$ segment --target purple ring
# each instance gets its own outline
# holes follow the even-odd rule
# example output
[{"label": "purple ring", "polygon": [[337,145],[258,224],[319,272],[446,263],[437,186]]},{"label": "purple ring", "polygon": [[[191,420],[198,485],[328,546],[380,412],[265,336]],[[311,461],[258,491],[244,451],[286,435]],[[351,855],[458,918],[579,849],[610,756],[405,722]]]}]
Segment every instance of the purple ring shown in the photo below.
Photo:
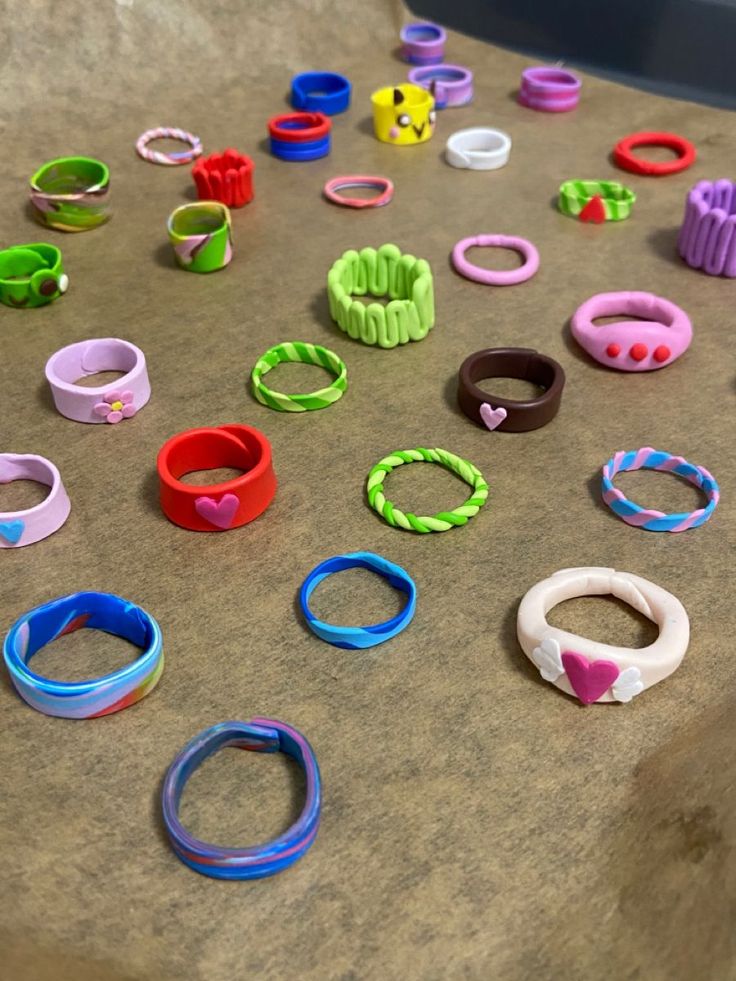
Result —
[{"label": "purple ring", "polygon": [[702,180],[692,187],[687,196],[683,221],[679,234],[677,247],[680,255],[690,267],[702,270],[710,275],[720,275],[730,278],[736,277],[736,184],[727,178],[713,181]]},{"label": "purple ring", "polygon": [[523,70],[518,98],[520,104],[539,111],[556,112],[563,112],[575,109],[579,101],[582,82],[576,75],[563,68],[546,66],[537,66]]},{"label": "purple ring", "polygon": [[440,109],[465,105],[471,102],[473,97],[473,73],[464,66],[444,64],[436,66],[415,67],[408,72],[408,80],[412,83],[423,88],[431,93],[435,99],[435,108]]},{"label": "purple ring", "polygon": [[442,63],[447,36],[445,30],[440,26],[430,22],[421,22],[406,25],[401,29],[400,38],[402,45],[401,51],[404,59],[410,63],[420,66],[428,66]]}]

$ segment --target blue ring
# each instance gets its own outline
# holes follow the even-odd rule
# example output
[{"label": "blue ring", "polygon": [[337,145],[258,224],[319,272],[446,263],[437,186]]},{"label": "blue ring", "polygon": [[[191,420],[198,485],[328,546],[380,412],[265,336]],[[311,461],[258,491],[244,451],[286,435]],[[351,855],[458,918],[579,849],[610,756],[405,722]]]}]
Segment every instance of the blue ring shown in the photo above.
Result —
[{"label": "blue ring", "polygon": [[272,154],[278,158],[288,161],[301,161],[317,159],[327,156],[330,151],[330,137],[329,133],[324,137],[318,140],[301,142],[291,142],[270,138],[270,149]]},{"label": "blue ring", "polygon": [[[163,652],[161,631],[155,619],[139,607],[116,595],[96,592],[81,592],[59,598],[42,605],[21,616],[12,626],[5,639],[3,651],[5,662],[14,685],[20,695],[30,706],[47,715],[78,719],[95,717],[121,710],[144,697],[158,682],[163,666]],[[58,637],[84,627],[103,631],[123,638],[144,649],[136,660],[105,676],[78,682],[62,682],[49,679],[30,670],[27,663],[41,648]]]},{"label": "blue ring", "polygon": [[346,111],[350,105],[351,83],[347,78],[337,73],[325,72],[307,72],[296,75],[291,81],[291,101],[294,109],[310,112],[321,112],[330,116]]},{"label": "blue ring", "polygon": [[[213,878],[235,880],[263,878],[281,872],[302,857],[314,842],[319,827],[321,804],[321,785],[318,764],[310,744],[297,729],[276,720],[255,717],[249,722],[232,721],[220,723],[200,733],[185,746],[172,763],[165,777],[162,794],[163,820],[173,849],[181,861],[196,871]],[[240,848],[230,848],[209,844],[189,834],[179,820],[178,809],[184,786],[195,769],[206,759],[227,745],[258,752],[282,752],[294,758],[304,771],[306,786],[305,805],[298,819],[284,834],[266,844]]]},{"label": "blue ring", "polygon": [[[322,562],[311,571],[302,584],[299,597],[302,612],[309,627],[321,639],[339,648],[353,650],[370,648],[386,641],[400,633],[413,619],[416,606],[416,585],[405,569],[372,552],[357,552],[332,557]],[[318,620],[309,608],[309,599],[316,586],[329,575],[351,568],[363,568],[381,575],[395,588],[407,594],[407,603],[399,614],[379,624],[359,627],[337,626]]]}]

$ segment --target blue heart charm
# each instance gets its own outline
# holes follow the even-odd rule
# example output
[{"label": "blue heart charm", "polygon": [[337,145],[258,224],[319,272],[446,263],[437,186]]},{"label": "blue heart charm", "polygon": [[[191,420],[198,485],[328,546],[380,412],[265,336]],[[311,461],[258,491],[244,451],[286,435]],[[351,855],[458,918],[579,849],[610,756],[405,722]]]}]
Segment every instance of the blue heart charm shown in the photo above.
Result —
[{"label": "blue heart charm", "polygon": [[0,535],[12,544],[16,544],[19,540],[25,528],[25,524],[22,520],[9,521],[11,522],[0,523]]}]

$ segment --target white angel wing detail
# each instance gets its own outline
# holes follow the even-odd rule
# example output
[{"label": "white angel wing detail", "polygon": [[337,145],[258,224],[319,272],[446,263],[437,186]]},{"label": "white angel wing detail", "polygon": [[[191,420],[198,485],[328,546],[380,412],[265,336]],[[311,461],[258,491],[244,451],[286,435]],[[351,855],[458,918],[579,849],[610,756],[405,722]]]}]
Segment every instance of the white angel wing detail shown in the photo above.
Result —
[{"label": "white angel wing detail", "polygon": [[624,703],[631,701],[633,697],[640,693],[644,688],[640,671],[637,667],[630,667],[620,673],[616,681],[612,687],[612,693],[617,700]]},{"label": "white angel wing detail", "polygon": [[540,645],[532,651],[532,660],[538,668],[542,677],[547,681],[554,682],[564,673],[561,657],[560,645],[554,638],[548,637],[542,641]]}]

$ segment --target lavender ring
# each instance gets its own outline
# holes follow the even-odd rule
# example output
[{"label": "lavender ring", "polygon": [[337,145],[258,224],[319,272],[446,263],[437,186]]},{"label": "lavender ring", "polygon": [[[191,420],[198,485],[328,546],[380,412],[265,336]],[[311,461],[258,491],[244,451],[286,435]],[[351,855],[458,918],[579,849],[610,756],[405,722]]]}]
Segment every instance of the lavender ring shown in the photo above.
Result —
[{"label": "lavender ring", "polygon": [[730,279],[736,276],[736,184],[727,179],[720,179],[714,182],[700,181],[688,193],[683,221],[678,238],[678,252],[688,265],[696,269],[700,269],[710,275],[722,275]]},{"label": "lavender ring", "polygon": [[[82,423],[118,423],[135,415],[149,400],[151,392],[144,353],[132,343],[116,338],[102,338],[74,343],[59,350],[48,360],[45,371],[57,410],[65,417]],[[124,371],[124,375],[111,384],[93,387],[84,387],[76,383],[78,378],[104,371]]]},{"label": "lavender ring", "polygon": [[578,104],[582,82],[579,77],[567,70],[557,67],[538,66],[526,69],[522,72],[521,84],[518,97],[519,104],[539,111],[554,112],[563,112],[575,109]]},{"label": "lavender ring", "polygon": [[473,96],[473,73],[468,69],[458,65],[442,64],[437,66],[421,67],[415,67],[408,72],[408,81],[423,88],[431,93],[435,100],[435,109],[442,109],[448,107],[458,107],[471,103]]},{"label": "lavender ring", "polygon": [[446,41],[446,33],[443,28],[438,25],[426,22],[405,25],[400,32],[400,38],[402,43],[401,52],[405,60],[412,64],[420,66],[435,65],[442,63],[444,56],[444,49]]}]

